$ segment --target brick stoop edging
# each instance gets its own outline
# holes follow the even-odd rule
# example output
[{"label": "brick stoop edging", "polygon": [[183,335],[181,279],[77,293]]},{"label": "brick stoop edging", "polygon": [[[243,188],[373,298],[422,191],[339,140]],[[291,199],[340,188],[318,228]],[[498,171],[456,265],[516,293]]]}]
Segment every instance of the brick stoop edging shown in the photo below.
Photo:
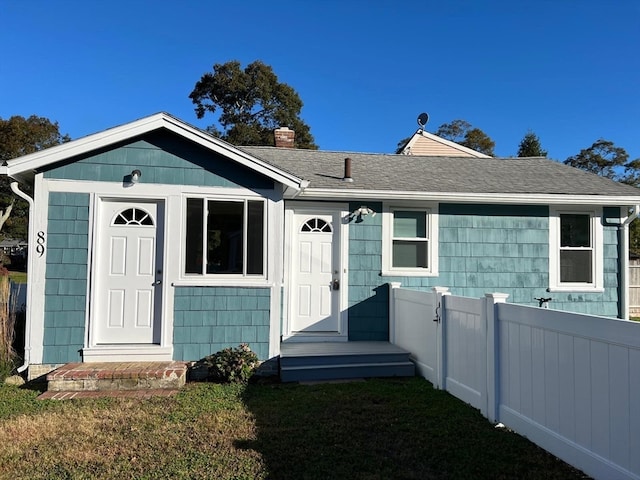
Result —
[{"label": "brick stoop edging", "polygon": [[149,392],[157,390],[177,390],[185,384],[187,373],[187,363],[173,361],[171,362],[125,362],[73,363],[67,364],[49,373],[46,377],[48,384],[47,392],[85,392],[136,391]]}]

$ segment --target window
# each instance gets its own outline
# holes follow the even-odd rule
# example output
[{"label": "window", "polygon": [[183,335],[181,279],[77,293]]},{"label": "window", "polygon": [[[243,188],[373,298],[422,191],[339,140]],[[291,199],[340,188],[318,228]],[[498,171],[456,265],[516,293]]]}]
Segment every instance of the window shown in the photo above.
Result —
[{"label": "window", "polygon": [[437,256],[435,232],[437,232],[437,217],[430,214],[431,210],[423,208],[413,208],[393,207],[384,212],[383,226],[385,233],[383,244],[383,273],[391,275],[437,275]]},{"label": "window", "polygon": [[265,270],[265,239],[264,200],[230,200],[226,201],[197,198],[188,198],[186,204],[186,233],[185,274],[213,275],[262,276]]},{"label": "window", "polygon": [[550,290],[568,290],[573,291],[602,289],[603,281],[601,252],[602,238],[602,227],[600,221],[600,213],[593,211],[560,211],[552,209],[550,217]]},{"label": "window", "polygon": [[124,225],[153,226],[153,220],[149,214],[145,211],[141,209],[137,208],[129,208],[125,210],[118,213],[115,217],[112,224],[115,225]]}]

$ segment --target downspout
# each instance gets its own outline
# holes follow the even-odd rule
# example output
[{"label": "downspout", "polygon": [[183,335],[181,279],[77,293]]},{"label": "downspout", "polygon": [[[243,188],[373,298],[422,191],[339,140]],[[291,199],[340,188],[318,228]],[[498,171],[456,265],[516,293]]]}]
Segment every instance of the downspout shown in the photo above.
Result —
[{"label": "downspout", "polygon": [[[31,281],[30,280],[29,273],[31,270],[30,265],[35,255],[29,253],[27,264],[27,288],[26,292],[27,308],[25,318],[25,336],[24,363],[17,370],[18,373],[22,373],[28,368],[30,360],[31,342],[31,320],[30,311],[28,307],[31,299],[30,290]],[[35,211],[33,198],[32,198],[20,190],[17,181],[14,181],[10,183],[12,191],[21,198],[27,201],[29,206],[29,214],[28,233],[30,238],[33,229],[33,216]]]},{"label": "downspout", "polygon": [[621,259],[621,319],[629,320],[629,245],[629,224],[640,215],[640,205],[636,205],[630,214],[619,227],[619,231],[621,236],[620,242]]}]

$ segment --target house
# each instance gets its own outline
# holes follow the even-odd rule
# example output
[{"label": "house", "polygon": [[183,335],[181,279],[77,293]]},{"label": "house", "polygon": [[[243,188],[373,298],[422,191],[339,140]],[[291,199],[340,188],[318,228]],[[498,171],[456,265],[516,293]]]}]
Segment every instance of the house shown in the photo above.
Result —
[{"label": "house", "polygon": [[[9,161],[0,171],[20,184],[33,184],[34,199],[20,192],[30,203],[28,305],[25,362],[34,373],[66,362],[196,360],[225,347],[247,342],[262,360],[274,357],[289,343],[388,341],[388,282],[399,282],[411,288],[449,287],[453,294],[478,297],[494,290],[510,294],[510,302],[535,305],[535,297],[551,297],[554,308],[618,317],[628,316],[627,279],[628,222],[639,212],[640,191],[546,159],[506,159],[465,156],[440,157],[313,151],[273,147],[234,147],[163,112],[52,148]],[[277,136],[290,140],[291,131],[280,131]]]},{"label": "house", "polygon": [[472,157],[481,158],[491,158],[490,156],[451,141],[426,131],[421,127],[408,140],[404,145],[400,153],[407,155],[426,156]]}]

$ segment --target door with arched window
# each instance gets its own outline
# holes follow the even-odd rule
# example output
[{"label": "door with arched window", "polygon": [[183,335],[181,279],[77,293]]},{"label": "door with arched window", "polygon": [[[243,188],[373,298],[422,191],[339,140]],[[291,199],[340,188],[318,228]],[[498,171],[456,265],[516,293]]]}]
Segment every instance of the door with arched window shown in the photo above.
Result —
[{"label": "door with arched window", "polygon": [[162,233],[163,211],[161,202],[127,202],[107,200],[101,202],[99,218],[100,226],[97,235],[94,265],[96,265],[94,298],[95,304],[92,310],[93,340],[94,345],[127,345],[160,343],[162,284]]},{"label": "door with arched window", "polygon": [[343,281],[344,266],[341,257],[341,213],[326,207],[315,210],[307,208],[296,209],[292,226],[291,277],[289,295],[291,302],[288,335],[305,339],[305,341],[339,339],[347,335],[341,300],[346,286]]}]

